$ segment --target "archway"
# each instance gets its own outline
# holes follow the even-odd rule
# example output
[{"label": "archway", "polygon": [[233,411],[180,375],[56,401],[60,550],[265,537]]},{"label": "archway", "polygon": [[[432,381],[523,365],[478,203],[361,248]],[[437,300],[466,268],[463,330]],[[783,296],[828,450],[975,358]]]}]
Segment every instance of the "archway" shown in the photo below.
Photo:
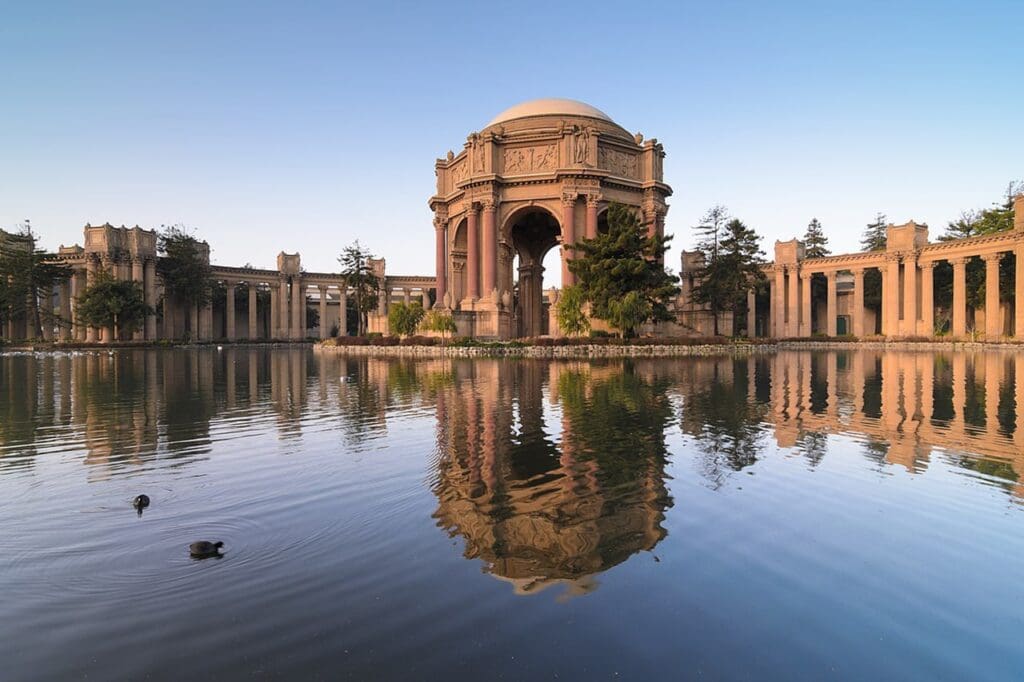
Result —
[{"label": "archway", "polygon": [[544,269],[543,263],[545,255],[560,242],[561,229],[558,222],[552,214],[540,207],[530,207],[510,217],[508,232],[514,252],[516,265],[512,275],[518,277],[516,290],[517,336],[530,337],[546,334],[547,330],[544,302],[543,277]]}]

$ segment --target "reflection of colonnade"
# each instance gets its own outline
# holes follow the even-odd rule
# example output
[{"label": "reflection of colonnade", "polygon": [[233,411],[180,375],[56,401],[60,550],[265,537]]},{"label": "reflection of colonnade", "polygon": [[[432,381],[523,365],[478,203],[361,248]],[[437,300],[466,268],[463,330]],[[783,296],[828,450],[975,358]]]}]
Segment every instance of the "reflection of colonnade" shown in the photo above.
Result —
[{"label": "reflection of colonnade", "polygon": [[[6,462],[31,462],[40,438],[80,441],[90,477],[103,478],[138,465],[151,458],[188,460],[208,453],[211,448],[211,425],[227,411],[268,405],[278,417],[278,429],[282,436],[294,436],[302,431],[301,413],[308,407],[308,357],[303,348],[269,353],[252,349],[226,348],[222,353],[209,350],[189,352],[121,351],[111,358],[105,353],[81,353],[74,356],[34,355],[0,355],[0,470]],[[245,425],[244,415],[232,428]],[[249,410],[249,418],[256,419],[259,415]]]},{"label": "reflection of colonnade", "polygon": [[789,447],[796,445],[805,432],[861,433],[883,445],[886,459],[914,471],[925,465],[934,447],[963,452],[988,460],[1006,462],[1017,477],[1024,477],[1024,356],[997,352],[972,353],[856,352],[819,354],[793,351],[779,353],[771,358],[771,402],[775,409],[769,413],[778,445]]},{"label": "reflection of colonnade", "polygon": [[[796,240],[775,243],[775,262],[766,269],[771,291],[769,298],[769,337],[804,337],[819,333],[834,337],[838,334],[871,335],[877,332],[889,337],[934,336],[936,331],[935,268],[945,262],[952,268],[952,299],[950,303],[950,334],[956,338],[968,335],[967,268],[972,258],[984,261],[985,298],[976,319],[985,318],[976,331],[991,341],[1010,335],[1024,339],[1024,194],[1015,198],[1015,226],[1011,231],[965,239],[928,243],[928,227],[912,222],[899,226],[888,225],[886,250],[805,259],[802,243]],[[873,270],[881,281],[880,321],[876,321],[874,309],[865,305],[866,275]],[[1013,296],[1001,295],[1000,262],[1012,258]],[[813,279],[825,279],[825,301],[813,301]],[[753,320],[757,315],[754,298],[750,297]]]}]

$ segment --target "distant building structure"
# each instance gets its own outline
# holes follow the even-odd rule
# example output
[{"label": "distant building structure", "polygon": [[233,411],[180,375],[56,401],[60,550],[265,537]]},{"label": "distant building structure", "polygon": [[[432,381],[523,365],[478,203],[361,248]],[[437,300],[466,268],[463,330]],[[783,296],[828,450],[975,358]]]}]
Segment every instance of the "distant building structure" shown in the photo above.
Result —
[{"label": "distant building structure", "polygon": [[[635,207],[650,233],[662,234],[671,189],[663,180],[664,149],[655,139],[645,140],[641,134],[630,134],[606,114],[585,103],[564,99],[541,99],[522,103],[499,114],[480,131],[471,133],[458,154],[451,152],[436,161],[437,188],[429,203],[434,214],[436,279],[439,306],[452,312],[460,334],[494,339],[539,336],[550,332],[543,283],[543,259],[549,251],[605,230],[605,215],[609,201]],[[572,285],[575,278],[566,265],[572,253],[563,247],[561,254],[562,285]]]}]

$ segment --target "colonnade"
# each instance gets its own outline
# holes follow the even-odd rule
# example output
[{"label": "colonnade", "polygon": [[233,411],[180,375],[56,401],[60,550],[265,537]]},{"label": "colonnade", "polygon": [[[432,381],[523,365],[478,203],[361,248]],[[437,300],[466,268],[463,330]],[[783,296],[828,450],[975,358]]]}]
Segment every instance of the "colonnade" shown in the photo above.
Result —
[{"label": "colonnade", "polygon": [[[952,337],[963,338],[971,334],[993,341],[1010,335],[1024,340],[1024,214],[1024,199],[1018,197],[1019,215],[1016,229],[991,235],[931,244],[927,242],[927,227],[911,223],[901,226],[888,226],[888,250],[808,259],[802,258],[802,245],[797,242],[776,243],[776,261],[765,270],[770,287],[770,335],[777,338],[810,336],[817,333],[835,337],[841,307],[849,314],[850,324],[846,332],[858,337],[872,335],[877,331],[864,323],[867,317],[864,302],[866,271],[877,270],[881,278],[880,334],[889,337],[936,336],[935,268],[939,263],[948,262],[953,273],[949,331]],[[972,258],[980,258],[985,264],[984,326],[975,330],[968,329],[967,265]],[[1011,255],[1015,260],[1012,303],[1013,326],[1005,324],[1003,306],[1011,302],[1001,291],[1000,262]],[[822,276],[826,279],[825,323],[812,328],[812,278]],[[757,317],[753,295],[748,297],[750,321]],[[842,277],[847,289],[841,295],[836,282]]]}]

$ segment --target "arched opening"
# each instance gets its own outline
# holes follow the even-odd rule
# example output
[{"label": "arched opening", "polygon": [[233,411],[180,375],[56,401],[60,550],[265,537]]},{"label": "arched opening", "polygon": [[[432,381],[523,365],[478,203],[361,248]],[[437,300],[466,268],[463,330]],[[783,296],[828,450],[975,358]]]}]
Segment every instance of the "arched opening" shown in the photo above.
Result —
[{"label": "arched opening", "polygon": [[538,336],[548,333],[546,309],[544,303],[544,286],[545,256],[560,243],[560,226],[555,217],[545,210],[537,207],[530,207],[510,217],[508,233],[513,247],[513,276],[516,280],[515,293],[515,335],[522,337]]}]

